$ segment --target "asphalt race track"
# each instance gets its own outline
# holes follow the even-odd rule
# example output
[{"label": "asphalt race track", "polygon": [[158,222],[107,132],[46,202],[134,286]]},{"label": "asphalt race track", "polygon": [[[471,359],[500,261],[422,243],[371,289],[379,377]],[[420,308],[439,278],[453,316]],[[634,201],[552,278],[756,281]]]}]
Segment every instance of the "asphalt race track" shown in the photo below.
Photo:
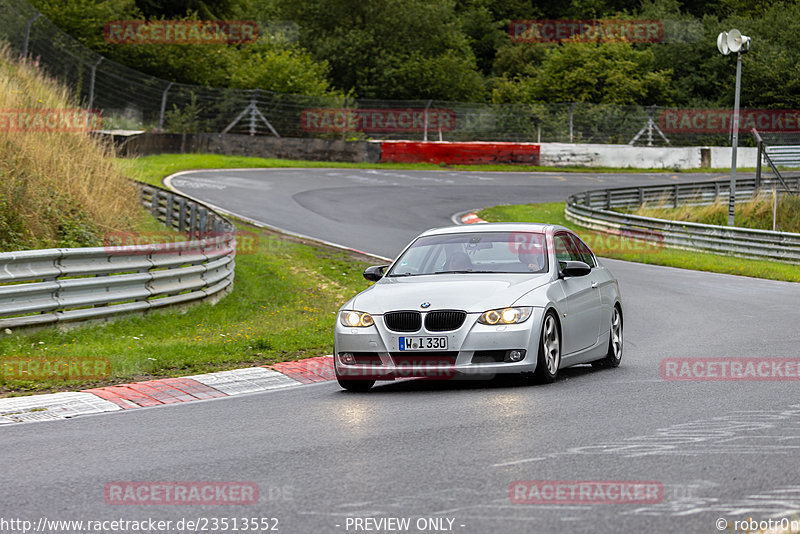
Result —
[{"label": "asphalt race track", "polygon": [[455,213],[490,205],[564,201],[569,194],[586,190],[608,187],[699,181],[726,177],[706,174],[581,174],[366,170],[350,169],[254,169],[237,171],[199,171],[179,174],[170,180],[171,185],[179,191],[232,212],[279,228],[393,258],[412,238],[425,229],[452,224],[451,217]]},{"label": "asphalt race track", "polygon": [[[104,519],[277,517],[279,532],[442,532],[491,533],[720,532],[720,519],[729,521],[728,533],[736,520],[782,518],[800,510],[800,404],[793,381],[665,381],[658,375],[661,359],[685,357],[797,357],[800,285],[604,260],[620,281],[625,307],[625,349],[622,365],[617,369],[568,368],[552,386],[526,386],[505,382],[452,381],[440,384],[420,380],[380,383],[368,394],[349,394],[330,382],[231,398],[1,428],[2,517],[92,520]],[[176,189],[235,213],[294,232],[392,258],[418,231],[448,224],[454,213],[493,204],[563,200],[569,193],[600,187],[712,179],[712,175],[493,173],[275,169],[189,172],[171,180]],[[253,481],[260,487],[260,503],[248,506],[111,506],[104,501],[104,485],[117,481],[195,481]],[[663,487],[660,503],[518,504],[509,499],[509,485],[518,480],[561,481],[652,481]],[[347,518],[411,518],[408,530],[357,529]],[[418,525],[417,519],[443,519]]]}]

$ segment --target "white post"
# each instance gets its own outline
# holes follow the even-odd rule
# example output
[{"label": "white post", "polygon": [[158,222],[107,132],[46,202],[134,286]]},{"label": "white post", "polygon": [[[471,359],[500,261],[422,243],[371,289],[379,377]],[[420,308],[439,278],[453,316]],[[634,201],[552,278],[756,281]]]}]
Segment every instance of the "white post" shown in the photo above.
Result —
[{"label": "white post", "polygon": [[739,124],[740,91],[741,77],[742,54],[740,50],[737,54],[737,62],[733,126],[733,136],[732,145],[731,168],[730,191],[729,203],[728,220],[728,226],[735,226],[735,203],[736,183],[737,161],[737,155]]},{"label": "white post", "polygon": [[343,115],[342,136],[342,140],[344,141],[346,137],[346,129],[348,117],[347,118],[348,112],[348,99],[349,98],[345,97],[344,102]]},{"label": "white post", "polygon": [[773,187],[773,221],[772,230],[776,232],[776,228],[777,206],[777,187],[775,184]]},{"label": "white post", "polygon": [[428,114],[429,108],[432,102],[432,99],[429,99],[426,105],[424,112],[424,130],[423,141],[426,142],[428,141]]},{"label": "white post", "polygon": [[38,13],[28,21],[27,20],[25,37],[22,55],[22,59],[27,59],[30,36],[31,29],[33,22],[41,16],[41,13]]},{"label": "white post", "polygon": [[165,113],[165,109],[167,100],[167,94],[174,82],[170,82],[162,94],[162,97],[160,110],[158,131],[163,133],[163,125]]},{"label": "white post", "polygon": [[573,102],[570,106],[569,115],[569,139],[570,143],[573,143],[573,118],[574,110],[576,106],[577,103]]},{"label": "white post", "polygon": [[94,92],[95,86],[96,72],[97,68],[104,58],[100,57],[94,65],[92,66],[91,70],[90,89],[88,103],[88,108],[90,112],[93,108]]}]

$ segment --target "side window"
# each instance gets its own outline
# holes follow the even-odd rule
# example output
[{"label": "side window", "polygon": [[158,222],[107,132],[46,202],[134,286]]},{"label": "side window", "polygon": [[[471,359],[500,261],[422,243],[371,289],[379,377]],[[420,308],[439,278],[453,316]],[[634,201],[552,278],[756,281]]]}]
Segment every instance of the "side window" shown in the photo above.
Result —
[{"label": "side window", "polygon": [[554,242],[556,258],[559,263],[560,264],[567,261],[583,261],[581,257],[578,253],[570,237],[566,234],[557,234],[554,238]]},{"label": "side window", "polygon": [[587,246],[581,239],[576,236],[572,236],[572,240],[574,244],[576,249],[581,256],[581,260],[592,268],[597,267],[597,264],[592,253]]}]

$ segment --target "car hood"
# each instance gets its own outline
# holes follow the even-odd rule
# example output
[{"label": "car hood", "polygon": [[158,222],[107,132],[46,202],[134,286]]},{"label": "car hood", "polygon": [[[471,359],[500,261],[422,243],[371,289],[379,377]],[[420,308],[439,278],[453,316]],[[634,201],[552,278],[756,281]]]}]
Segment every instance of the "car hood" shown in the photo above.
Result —
[{"label": "car hood", "polygon": [[420,305],[424,302],[430,303],[429,309],[457,309],[469,312],[482,312],[490,309],[509,306],[526,293],[550,281],[550,275],[546,273],[534,275],[506,274],[489,274],[449,274],[387,278],[383,279],[355,297],[351,303],[354,309],[375,314],[380,314],[395,310],[424,310]]}]

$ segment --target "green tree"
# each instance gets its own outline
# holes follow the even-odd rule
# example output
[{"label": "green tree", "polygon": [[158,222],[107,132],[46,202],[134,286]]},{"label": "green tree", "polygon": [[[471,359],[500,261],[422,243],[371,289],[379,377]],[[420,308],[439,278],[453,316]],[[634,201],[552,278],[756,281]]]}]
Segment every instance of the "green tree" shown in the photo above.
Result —
[{"label": "green tree", "polygon": [[[294,41],[267,34],[261,35],[258,42],[238,45],[130,44],[106,43],[103,38],[103,27],[107,22],[117,20],[141,20],[144,16],[133,0],[32,0],[37,8],[49,19],[74,38],[101,54],[124,65],[148,74],[175,82],[218,87],[257,88],[278,92],[289,92],[317,96],[331,93],[327,62],[316,61]],[[254,7],[245,0],[231,0],[215,6],[216,11],[200,12],[198,6],[204,2],[174,4],[181,8],[175,18],[183,20],[197,20],[223,14],[246,19],[249,10],[262,15],[276,15],[276,10],[270,11],[266,6]],[[152,13],[165,17],[171,13],[165,7],[164,11]],[[159,4],[152,3],[150,8],[155,9]]]},{"label": "green tree", "polygon": [[227,80],[220,80],[220,85],[224,84],[234,88],[265,88],[275,92],[311,95],[322,95],[329,94],[331,90],[327,77],[329,68],[326,61],[314,61],[307,52],[296,49],[285,49],[263,45],[258,47],[248,48],[236,56],[235,60],[229,64]]},{"label": "green tree", "polygon": [[[364,98],[431,99],[525,103],[582,102],[617,104],[665,104],[685,106],[730,106],[733,100],[734,58],[721,56],[714,47],[718,32],[736,27],[752,38],[752,49],[744,56],[742,106],[800,108],[800,55],[794,41],[800,29],[800,2],[784,0],[568,0],[338,0],[31,0],[43,14],[78,40],[111,59],[138,70],[175,82],[235,88],[253,88],[318,96],[345,93]],[[251,19],[260,21],[263,35],[257,44],[229,46],[199,45],[117,45],[104,42],[102,28],[107,21],[149,17],[201,19],[216,18]],[[607,17],[658,19],[670,33],[666,42],[654,44],[590,43],[538,44],[511,42],[507,34],[509,22],[516,19],[603,18]],[[290,28],[285,36],[275,37],[272,27]]]},{"label": "green tree", "polygon": [[424,97],[453,100],[481,100],[484,95],[484,86],[477,69],[476,59],[463,30],[452,0],[429,1],[425,0],[309,0],[302,2],[284,0],[282,6],[285,16],[300,25],[301,43],[309,49],[317,60],[329,61],[334,86],[345,91],[354,89],[358,96],[372,98],[415,98]]},{"label": "green tree", "polygon": [[[771,107],[800,109],[800,51],[797,46],[797,36],[800,32],[800,2],[779,2],[765,8],[757,17],[745,16],[732,17],[721,22],[721,29],[737,28],[752,39],[750,51],[743,55],[742,85],[742,105],[746,107],[761,108]],[[716,53],[722,64],[720,81],[723,86],[721,102],[732,105],[734,97],[735,65],[734,55],[724,57]]]},{"label": "green tree", "polygon": [[[686,106],[710,106],[729,107],[733,105],[735,78],[735,55],[723,56],[716,50],[716,39],[719,32],[737,28],[752,39],[750,51],[743,55],[742,88],[742,106],[757,108],[800,108],[800,53],[795,45],[795,37],[800,31],[800,4],[796,2],[776,2],[772,1],[741,3],[738,14],[720,20],[717,15],[706,14],[700,20],[682,11],[679,0],[643,0],[639,17],[669,20],[688,25],[700,25],[699,36],[651,46],[655,61],[654,66],[656,70],[672,69],[673,73],[671,85],[676,104]],[[721,12],[734,12],[733,8]]]},{"label": "green tree", "polygon": [[653,53],[646,49],[638,50],[628,43],[569,43],[550,47],[543,61],[539,66],[532,68],[528,76],[519,76],[513,79],[504,78],[498,82],[493,94],[494,101],[523,103],[530,102],[582,102],[612,104],[665,104],[671,102],[670,85],[671,70],[653,70],[654,62]]},{"label": "green tree", "polygon": [[168,18],[181,18],[190,15],[195,14],[201,19],[219,20],[231,17],[237,10],[239,6],[238,0],[215,0],[211,2],[204,0],[135,0],[136,5],[146,18],[151,19]]},{"label": "green tree", "polygon": [[703,106],[717,99],[720,91],[714,79],[722,75],[722,65],[717,63],[715,40],[718,33],[718,20],[709,14],[701,19],[682,11],[680,0],[643,0],[637,18],[662,21],[667,34],[671,27],[677,35],[665,35],[667,42],[649,45],[645,45],[653,54],[655,70],[672,70],[671,86],[674,103],[683,106]]},{"label": "green tree", "polygon": [[108,22],[116,20],[135,19],[141,19],[142,15],[136,6],[135,0],[31,0],[31,2],[41,13],[65,32],[85,45],[96,50],[105,48],[106,44],[103,38],[103,26]]}]

